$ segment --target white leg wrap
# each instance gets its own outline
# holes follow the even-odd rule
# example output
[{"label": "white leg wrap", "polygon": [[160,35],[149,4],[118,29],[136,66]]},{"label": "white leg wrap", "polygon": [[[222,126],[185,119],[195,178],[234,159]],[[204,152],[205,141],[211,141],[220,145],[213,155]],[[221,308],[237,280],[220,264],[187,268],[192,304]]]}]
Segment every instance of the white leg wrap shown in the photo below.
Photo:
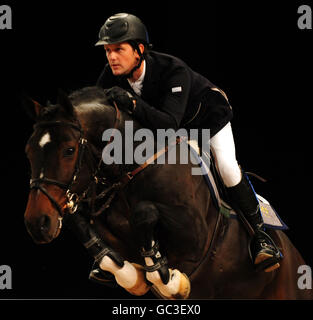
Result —
[{"label": "white leg wrap", "polygon": [[139,296],[146,294],[150,290],[150,286],[146,282],[144,276],[144,268],[140,265],[134,263],[130,263],[124,259],[124,263],[123,267],[119,267],[110,257],[104,256],[99,265],[102,270],[107,271],[113,274],[117,283],[131,294]]},{"label": "white leg wrap", "polygon": [[121,286],[126,289],[134,287],[137,281],[137,272],[135,268],[132,264],[127,261],[124,261],[124,265],[122,268],[118,266],[117,265],[110,257],[106,256],[104,256],[99,265],[102,270],[108,271],[114,275],[117,283]]}]

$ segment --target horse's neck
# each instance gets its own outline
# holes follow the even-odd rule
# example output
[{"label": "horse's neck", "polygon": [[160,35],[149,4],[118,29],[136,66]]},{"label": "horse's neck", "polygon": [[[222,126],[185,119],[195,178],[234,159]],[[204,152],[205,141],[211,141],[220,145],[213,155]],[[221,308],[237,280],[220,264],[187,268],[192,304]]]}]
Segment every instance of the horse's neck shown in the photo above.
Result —
[{"label": "horse's neck", "polygon": [[[92,103],[86,103],[76,106],[75,107],[76,115],[83,129],[84,133],[84,138],[88,140],[89,143],[94,151],[93,153],[98,155],[99,160],[102,155],[103,149],[107,142],[102,140],[103,134],[105,130],[113,128],[118,124],[116,129],[119,130],[122,136],[123,144],[124,149],[125,129],[125,121],[133,121],[134,132],[141,127],[138,122],[133,120],[129,115],[120,110],[120,120],[116,124],[117,118],[117,114],[115,109],[111,106],[94,102]],[[113,172],[122,174],[127,168],[122,165],[114,165],[110,166],[105,166],[107,171],[111,174]]]},{"label": "horse's neck", "polygon": [[[102,139],[102,135],[105,130],[110,128],[114,128],[117,117],[117,114],[115,108],[109,105],[105,105],[95,101],[96,102],[85,103],[75,106],[76,115],[80,122],[84,130],[86,135],[93,140],[98,141],[101,145]],[[117,128],[123,135],[125,127],[125,121],[133,121],[134,130],[141,128],[138,122],[134,120],[128,115],[124,111],[119,110],[120,116],[120,120]]]},{"label": "horse's neck", "polygon": [[94,144],[100,144],[102,137],[102,133],[105,127],[109,127],[110,121],[114,122],[113,115],[107,107],[96,103],[86,103],[75,106],[76,115],[83,129],[84,133],[84,138],[90,141]]}]

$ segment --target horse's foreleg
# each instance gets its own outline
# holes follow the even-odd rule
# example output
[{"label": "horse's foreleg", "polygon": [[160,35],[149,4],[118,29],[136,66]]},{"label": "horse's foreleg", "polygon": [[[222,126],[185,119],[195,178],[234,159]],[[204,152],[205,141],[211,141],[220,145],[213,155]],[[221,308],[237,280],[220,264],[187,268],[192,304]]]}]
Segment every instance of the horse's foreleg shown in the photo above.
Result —
[{"label": "horse's foreleg", "polygon": [[144,257],[145,263],[146,276],[147,280],[151,282],[158,293],[165,299],[187,299],[190,292],[190,282],[187,276],[176,269],[172,270],[168,266],[166,257],[162,257],[160,252],[158,243],[154,238],[154,234],[155,228],[159,219],[159,212],[155,205],[151,202],[145,201],[141,201],[136,207],[131,217],[130,224],[134,235],[141,250],[141,255]]},{"label": "horse's foreleg", "polygon": [[104,271],[107,271],[113,274],[117,283],[126,290],[132,294],[140,296],[146,294],[150,288],[145,279],[144,274],[144,268],[137,264],[128,262],[124,259],[122,267],[115,260],[111,258],[109,254],[103,257],[99,263],[100,268]]},{"label": "horse's foreleg", "polygon": [[142,266],[135,264],[133,264],[125,260],[115,251],[111,248],[103,241],[90,224],[80,213],[76,213],[67,217],[66,222],[67,225],[70,229],[83,244],[91,256],[94,257],[102,271],[107,271],[114,275],[115,279],[118,284],[129,292],[134,295],[144,295],[150,288],[146,282],[144,276],[144,270]]}]

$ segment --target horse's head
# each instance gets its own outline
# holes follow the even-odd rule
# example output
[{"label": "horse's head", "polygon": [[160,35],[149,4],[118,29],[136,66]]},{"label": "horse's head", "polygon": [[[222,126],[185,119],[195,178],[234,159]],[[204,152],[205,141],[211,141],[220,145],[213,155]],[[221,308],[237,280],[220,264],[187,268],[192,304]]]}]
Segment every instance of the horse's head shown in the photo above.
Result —
[{"label": "horse's head", "polygon": [[36,243],[47,243],[51,241],[59,235],[61,228],[64,211],[68,209],[70,201],[69,197],[76,183],[76,179],[78,174],[80,175],[80,164],[85,141],[82,137],[82,130],[80,124],[76,118],[72,104],[65,94],[60,93],[57,104],[43,107],[38,103],[30,99],[26,99],[25,105],[32,116],[35,120],[34,131],[27,143],[25,150],[31,166],[30,192],[25,213],[25,223],[28,231]]}]

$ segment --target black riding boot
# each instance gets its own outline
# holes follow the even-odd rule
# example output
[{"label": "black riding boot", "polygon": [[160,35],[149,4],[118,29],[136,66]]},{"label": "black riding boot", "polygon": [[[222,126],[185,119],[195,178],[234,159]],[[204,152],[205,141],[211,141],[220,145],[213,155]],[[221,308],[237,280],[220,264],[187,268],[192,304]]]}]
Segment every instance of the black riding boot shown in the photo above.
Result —
[{"label": "black riding boot", "polygon": [[264,231],[263,221],[260,210],[259,203],[257,199],[252,186],[247,176],[243,172],[241,182],[234,187],[226,188],[232,205],[236,211],[242,214],[246,219],[254,230],[255,234],[251,247],[251,254],[253,262],[256,265],[257,269],[262,269],[266,272],[272,271],[280,267],[279,261],[282,257],[281,254],[270,237]]},{"label": "black riding boot", "polygon": [[119,266],[121,267],[124,265],[124,261],[117,252],[110,248],[107,244],[102,241],[100,237],[85,217],[83,215],[81,207],[76,213],[67,215],[65,219],[65,224],[75,235],[78,239],[85,247],[90,255],[94,257],[95,261],[89,276],[89,279],[94,281],[98,283],[104,284],[108,286],[113,287],[117,286],[114,276],[109,272],[100,269],[99,264],[104,256],[107,255]]}]

